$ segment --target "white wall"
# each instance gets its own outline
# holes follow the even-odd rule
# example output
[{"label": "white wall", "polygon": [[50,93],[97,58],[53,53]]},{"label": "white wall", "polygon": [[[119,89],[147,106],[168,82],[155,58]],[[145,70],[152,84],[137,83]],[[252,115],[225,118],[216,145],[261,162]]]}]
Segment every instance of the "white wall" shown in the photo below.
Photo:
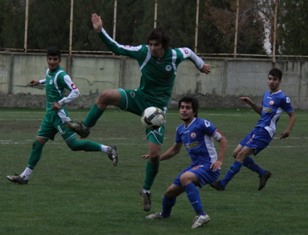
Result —
[{"label": "white wall", "polygon": [[[179,67],[171,102],[171,106],[181,97],[188,94],[193,95],[198,97],[202,107],[237,107],[242,105],[238,98],[241,95],[248,95],[260,101],[263,93],[267,88],[267,75],[272,66],[271,60],[267,59],[253,59],[245,58],[240,59],[228,58],[205,58],[205,61],[213,66],[212,72],[208,75],[200,73],[190,61],[183,62]],[[136,88],[139,84],[140,72],[136,61],[125,57],[90,55],[73,55],[71,72],[71,76],[80,90],[83,97],[74,105],[79,108],[89,108],[101,90],[111,88],[116,88],[120,87],[128,89]],[[0,107],[9,107],[40,106],[45,104],[33,100],[35,99],[45,99],[39,95],[44,95],[44,91],[31,88],[19,87],[26,84],[32,79],[43,79],[47,68],[46,60],[46,56],[41,54],[0,53]],[[283,75],[281,88],[289,95],[295,108],[308,109],[308,61],[300,60],[278,60],[275,66],[283,71]],[[67,58],[64,54],[61,64],[67,70]],[[26,103],[24,99],[28,99]]]}]

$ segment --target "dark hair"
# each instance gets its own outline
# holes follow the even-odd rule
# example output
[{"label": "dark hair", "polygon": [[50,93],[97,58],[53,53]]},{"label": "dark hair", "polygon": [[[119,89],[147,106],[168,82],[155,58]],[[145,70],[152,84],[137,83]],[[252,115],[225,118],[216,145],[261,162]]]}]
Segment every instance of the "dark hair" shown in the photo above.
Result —
[{"label": "dark hair", "polygon": [[180,109],[181,105],[182,102],[189,103],[193,104],[192,105],[193,112],[195,113],[195,117],[199,116],[197,115],[198,113],[199,103],[197,99],[193,97],[190,97],[186,96],[182,98],[181,98],[178,103],[178,109]]},{"label": "dark hair", "polygon": [[49,47],[47,50],[47,57],[50,56],[58,56],[60,60],[61,58],[61,53],[59,49],[55,47]]},{"label": "dark hair", "polygon": [[169,37],[167,33],[165,32],[163,28],[159,27],[155,28],[154,29],[148,36],[147,38],[147,42],[148,44],[150,40],[156,40],[160,43],[161,43],[163,48],[166,50],[169,48]]},{"label": "dark hair", "polygon": [[282,78],[282,71],[276,68],[274,68],[270,70],[268,75],[271,75],[279,79],[280,81]]}]

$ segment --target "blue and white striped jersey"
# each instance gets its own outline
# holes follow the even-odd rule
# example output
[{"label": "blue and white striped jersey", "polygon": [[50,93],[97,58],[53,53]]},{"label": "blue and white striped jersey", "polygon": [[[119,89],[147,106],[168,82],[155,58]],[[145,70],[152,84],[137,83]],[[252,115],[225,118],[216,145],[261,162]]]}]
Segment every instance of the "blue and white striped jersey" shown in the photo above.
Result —
[{"label": "blue and white striped jersey", "polygon": [[175,142],[184,144],[185,147],[192,161],[192,165],[205,165],[209,166],[217,160],[217,153],[214,144],[214,140],[212,137],[217,130],[215,126],[208,120],[199,118],[195,118],[186,128],[184,124],[179,125],[177,128]]},{"label": "blue and white striped jersey", "polygon": [[265,128],[269,133],[272,138],[275,135],[277,127],[277,123],[281,114],[282,114],[282,111],[289,113],[294,111],[289,97],[286,96],[283,91],[280,90],[274,93],[270,93],[270,91],[266,91],[263,96],[262,105],[262,111],[260,119],[258,121],[256,126]]}]

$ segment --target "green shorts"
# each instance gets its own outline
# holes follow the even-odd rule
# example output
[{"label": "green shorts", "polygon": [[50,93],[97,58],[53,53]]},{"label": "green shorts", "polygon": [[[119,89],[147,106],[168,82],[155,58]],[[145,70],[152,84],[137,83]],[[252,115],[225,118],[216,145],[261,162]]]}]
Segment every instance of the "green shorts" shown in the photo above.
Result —
[{"label": "green shorts", "polygon": [[[141,116],[143,112],[147,107],[154,106],[160,108],[166,113],[167,111],[167,107],[162,107],[161,105],[154,102],[149,101],[145,99],[144,95],[139,92],[135,90],[130,90],[118,89],[118,90],[121,95],[121,99],[120,103],[118,107],[123,110],[128,111],[135,114],[139,116]],[[155,144],[162,145],[164,141],[165,125],[164,125],[159,128],[160,129],[154,130],[148,128],[146,129],[146,133],[147,141]]]},{"label": "green shorts", "polygon": [[63,122],[56,112],[50,111],[46,112],[46,113],[38,131],[37,132],[37,136],[52,140],[54,140],[55,135],[59,132],[63,139],[66,140],[72,136],[76,133],[69,130],[68,130]]}]

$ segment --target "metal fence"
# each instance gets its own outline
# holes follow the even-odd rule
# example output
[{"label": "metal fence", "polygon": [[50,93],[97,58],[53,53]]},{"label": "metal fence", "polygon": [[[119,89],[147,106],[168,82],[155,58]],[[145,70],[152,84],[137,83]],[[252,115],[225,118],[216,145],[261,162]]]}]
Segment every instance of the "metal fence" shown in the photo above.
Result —
[{"label": "metal fence", "polygon": [[[271,57],[273,65],[275,64],[276,60],[276,40],[277,18],[278,0],[273,0],[272,3],[274,7],[274,12],[273,19],[271,19],[272,23],[272,27],[273,32],[271,32],[272,37],[271,38],[272,52],[265,57]],[[234,25],[235,25],[234,34],[234,45],[233,54],[229,54],[221,55],[219,56],[231,56],[235,58],[239,56],[246,56],[242,54],[238,54],[237,49],[238,45],[239,19],[240,0],[236,0],[236,15]],[[74,8],[74,0],[70,0],[70,16],[69,39],[68,54],[71,55],[74,51],[72,47],[73,35]],[[200,0],[196,0],[195,19],[195,24],[194,47],[194,51],[198,54],[198,40],[199,24]],[[23,51],[26,52],[28,51],[28,29],[29,7],[29,0],[25,0],[25,17],[24,46]],[[113,26],[112,37],[116,40],[117,18],[117,10],[118,6],[121,2],[117,0],[113,0]],[[158,19],[157,18],[157,13],[159,6],[159,0],[148,0],[150,1],[154,1],[154,7],[153,11],[154,13],[153,24],[156,28]],[[247,55],[250,56],[259,56],[257,55]],[[263,57],[266,55],[262,55]],[[209,56],[209,54],[206,55]]]}]

